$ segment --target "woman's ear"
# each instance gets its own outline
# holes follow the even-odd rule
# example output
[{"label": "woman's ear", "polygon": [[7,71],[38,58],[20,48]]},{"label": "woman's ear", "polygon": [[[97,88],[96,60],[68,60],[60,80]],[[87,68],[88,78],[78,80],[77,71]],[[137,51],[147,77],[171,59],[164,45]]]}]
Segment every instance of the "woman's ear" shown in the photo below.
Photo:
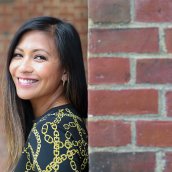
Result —
[{"label": "woman's ear", "polygon": [[68,79],[68,75],[65,69],[62,76],[63,87],[64,86]]}]

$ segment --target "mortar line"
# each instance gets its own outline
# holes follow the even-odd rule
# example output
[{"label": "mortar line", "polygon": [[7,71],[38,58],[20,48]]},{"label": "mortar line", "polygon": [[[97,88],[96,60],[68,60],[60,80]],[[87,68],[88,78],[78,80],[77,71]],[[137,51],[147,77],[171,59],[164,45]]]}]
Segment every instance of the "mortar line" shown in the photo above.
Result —
[{"label": "mortar line", "polygon": [[163,172],[165,167],[166,162],[164,158],[165,157],[165,153],[162,151],[158,151],[156,154],[156,167],[155,172]]},{"label": "mortar line", "polygon": [[159,28],[159,40],[160,52],[164,53],[168,53],[167,52],[165,41],[165,39],[164,36],[165,38],[164,28],[160,27]]},{"label": "mortar line", "polygon": [[166,91],[162,89],[160,89],[159,92],[159,112],[161,116],[165,118],[166,116],[167,118],[166,104],[166,100],[165,95]]},{"label": "mortar line", "polygon": [[[134,22],[123,24],[125,23],[93,23],[91,19],[89,19],[89,28],[92,29],[137,29],[154,28],[172,28],[172,24],[171,22],[159,23],[153,22],[149,23],[139,22],[134,21]],[[132,17],[134,17],[133,15]]]},{"label": "mortar line", "polygon": [[126,58],[141,59],[141,58],[148,59],[161,59],[163,58],[172,59],[172,53],[168,53],[168,54],[163,52],[157,53],[159,52],[155,53],[130,53],[132,52],[119,53],[113,52],[115,53],[92,53],[90,52],[91,59],[92,58],[114,58],[118,57],[122,58]]},{"label": "mortar line", "polygon": [[140,153],[151,152],[155,153],[159,152],[163,150],[164,154],[168,152],[172,152],[172,148],[170,147],[160,148],[162,147],[137,147],[137,146],[133,148],[132,146],[115,147],[90,147],[89,145],[89,151],[90,153],[99,152],[106,152],[121,153]]},{"label": "mortar line", "polygon": [[136,59],[131,58],[130,60],[129,58],[130,62],[130,82],[129,80],[128,84],[133,85],[136,83]]},{"label": "mortar line", "polygon": [[135,121],[132,121],[131,124],[131,143],[134,149],[136,145],[136,138],[137,140],[136,135],[136,125]]},{"label": "mortar line", "polygon": [[134,0],[130,0],[130,11],[131,23],[134,23],[135,17],[135,5]]},{"label": "mortar line", "polygon": [[103,85],[105,84],[97,85],[93,85],[89,84],[88,89],[91,90],[101,90],[114,91],[129,90],[149,90],[151,89],[156,90],[160,90],[164,89],[164,91],[172,91],[172,84],[165,84],[167,85],[159,84],[154,85],[152,84],[137,84],[133,85],[126,83],[128,84],[118,85],[120,84],[116,85],[115,84]]},{"label": "mortar line", "polygon": [[146,121],[150,122],[153,121],[157,121],[172,122],[172,117],[163,117],[156,115],[158,114],[154,115],[141,115],[137,114],[139,115],[133,115],[127,116],[129,115],[125,116],[127,115],[116,116],[118,115],[114,116],[116,115],[112,116],[113,115],[109,116],[108,115],[106,116],[93,116],[89,115],[88,122],[100,121],[109,120],[113,121],[117,121],[119,120],[124,122],[139,121]]}]

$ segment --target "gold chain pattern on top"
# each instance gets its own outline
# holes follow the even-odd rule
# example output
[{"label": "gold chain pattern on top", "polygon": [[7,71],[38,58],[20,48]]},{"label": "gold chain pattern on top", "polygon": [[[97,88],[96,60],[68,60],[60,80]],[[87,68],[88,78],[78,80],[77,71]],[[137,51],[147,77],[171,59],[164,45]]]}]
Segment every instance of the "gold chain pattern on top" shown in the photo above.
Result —
[{"label": "gold chain pattern on top", "polygon": [[[68,108],[58,110],[56,113],[50,113],[41,118],[38,122],[34,123],[33,127],[29,136],[28,143],[25,147],[22,154],[25,154],[27,158],[27,161],[25,165],[25,172],[35,171],[42,172],[48,172],[53,171],[58,172],[62,163],[69,163],[71,170],[75,172],[81,172],[85,169],[88,164],[88,152],[87,133],[85,129],[81,125],[83,122],[81,118],[74,114],[69,108]],[[52,158],[51,161],[47,161],[46,167],[43,169],[39,162],[39,158],[47,158],[45,157],[40,157],[41,151],[44,151],[44,144],[49,144],[45,147],[49,146],[50,150],[50,154],[52,154]],[[32,133],[36,141],[36,147],[33,148],[33,145],[29,141]],[[80,160],[81,164],[77,165],[76,157]],[[73,135],[73,130],[77,135],[77,140]],[[67,122],[62,119],[68,119]],[[37,128],[40,128],[37,126],[41,126],[41,130]],[[54,118],[50,118],[51,115]],[[53,147],[53,149],[50,148]]]}]

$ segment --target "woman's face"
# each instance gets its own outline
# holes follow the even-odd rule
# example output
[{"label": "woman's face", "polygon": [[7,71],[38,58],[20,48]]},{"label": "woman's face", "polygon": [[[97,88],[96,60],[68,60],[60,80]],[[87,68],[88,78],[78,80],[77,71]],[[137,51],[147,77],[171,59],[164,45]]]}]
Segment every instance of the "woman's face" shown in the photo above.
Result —
[{"label": "woman's face", "polygon": [[16,87],[17,95],[22,99],[28,100],[32,100],[47,99],[51,97],[59,94],[59,91],[63,89],[62,83],[61,79],[64,71],[61,65],[52,35],[49,33],[41,31],[30,31],[24,34],[16,48],[14,52],[13,58],[10,64],[9,68],[11,75]]}]

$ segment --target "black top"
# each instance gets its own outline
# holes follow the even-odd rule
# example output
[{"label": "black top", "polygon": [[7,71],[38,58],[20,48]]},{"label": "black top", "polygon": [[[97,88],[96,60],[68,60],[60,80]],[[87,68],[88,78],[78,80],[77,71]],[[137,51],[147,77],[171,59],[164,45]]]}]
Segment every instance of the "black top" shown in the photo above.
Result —
[{"label": "black top", "polygon": [[72,106],[68,104],[69,105],[64,105],[57,107],[51,109],[42,116],[35,121],[33,125],[32,129],[29,135],[23,151],[18,163],[14,171],[17,172],[78,172],[88,172],[88,142],[87,131],[83,120],[79,116],[78,114]]}]

